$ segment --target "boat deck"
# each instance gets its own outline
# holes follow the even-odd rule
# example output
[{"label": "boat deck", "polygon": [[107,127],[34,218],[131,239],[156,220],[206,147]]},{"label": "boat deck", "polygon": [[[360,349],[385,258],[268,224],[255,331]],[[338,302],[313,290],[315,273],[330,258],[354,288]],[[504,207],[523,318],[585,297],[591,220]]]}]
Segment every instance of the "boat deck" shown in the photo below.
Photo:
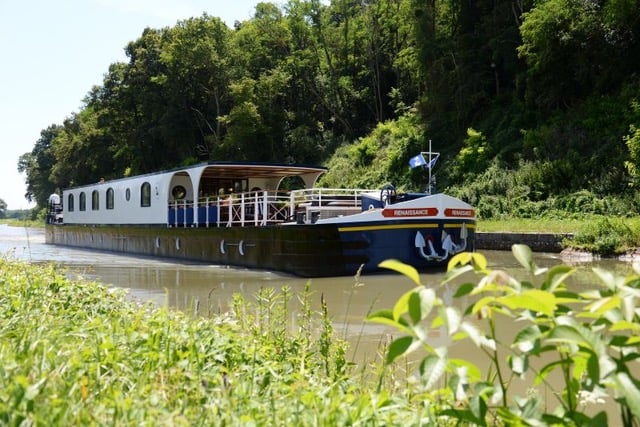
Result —
[{"label": "boat deck", "polygon": [[362,193],[379,193],[379,190],[314,188],[285,192],[259,190],[198,199],[196,205],[191,201],[186,200],[169,203],[168,208],[169,212],[167,226],[172,227],[203,227],[262,226],[280,224],[289,222],[304,223],[313,223],[317,220],[358,213],[362,211]]}]

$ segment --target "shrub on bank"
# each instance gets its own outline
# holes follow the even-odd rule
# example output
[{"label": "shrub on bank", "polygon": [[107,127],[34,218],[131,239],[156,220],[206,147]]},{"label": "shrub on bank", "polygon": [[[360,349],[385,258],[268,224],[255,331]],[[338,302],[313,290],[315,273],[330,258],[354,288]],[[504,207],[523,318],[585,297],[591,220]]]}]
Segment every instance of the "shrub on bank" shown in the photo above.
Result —
[{"label": "shrub on bank", "polygon": [[602,255],[618,255],[626,253],[640,247],[640,230],[631,226],[624,220],[620,218],[616,218],[598,217],[591,221],[586,221],[574,234],[572,239],[566,244],[576,249],[591,252]]}]

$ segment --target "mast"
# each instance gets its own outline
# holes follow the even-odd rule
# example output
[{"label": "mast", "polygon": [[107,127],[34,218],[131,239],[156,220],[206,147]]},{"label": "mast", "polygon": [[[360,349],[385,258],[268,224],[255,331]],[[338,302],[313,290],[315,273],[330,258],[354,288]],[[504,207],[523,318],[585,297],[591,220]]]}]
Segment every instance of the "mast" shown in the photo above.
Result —
[{"label": "mast", "polygon": [[421,152],[422,156],[428,155],[428,161],[425,166],[428,170],[428,182],[426,192],[428,195],[432,195],[432,188],[435,187],[434,182],[434,176],[432,176],[432,170],[439,157],[440,153],[432,151],[432,142],[430,138],[429,143],[429,152]]}]

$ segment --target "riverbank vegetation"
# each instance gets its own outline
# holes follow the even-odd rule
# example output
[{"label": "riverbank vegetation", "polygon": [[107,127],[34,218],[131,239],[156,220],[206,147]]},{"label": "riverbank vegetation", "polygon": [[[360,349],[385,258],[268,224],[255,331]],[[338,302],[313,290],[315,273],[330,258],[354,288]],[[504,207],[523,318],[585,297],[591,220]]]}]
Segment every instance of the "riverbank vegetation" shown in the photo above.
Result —
[{"label": "riverbank vegetation", "polygon": [[579,251],[587,252],[603,256],[638,255],[638,248],[640,248],[640,217],[623,217],[599,215],[581,215],[565,218],[558,216],[554,217],[526,218],[510,218],[482,220],[478,221],[478,231],[483,232],[552,233],[550,234],[567,235],[562,243],[564,247]]},{"label": "riverbank vegetation", "polygon": [[[640,304],[640,264],[636,263],[629,274],[620,275],[594,268],[599,284],[567,287],[567,283],[577,272],[575,268],[563,265],[540,269],[534,262],[529,247],[514,244],[513,254],[528,274],[526,279],[517,279],[503,271],[491,271],[483,255],[478,253],[462,253],[451,259],[443,283],[445,287],[467,272],[473,272],[480,278],[455,287],[453,295],[460,303],[447,302],[437,294],[439,290],[424,286],[414,267],[391,260],[383,263],[386,268],[401,272],[417,286],[403,295],[392,308],[370,314],[368,320],[394,327],[400,335],[391,342],[386,354],[386,363],[392,363],[400,357],[420,349],[425,353],[420,362],[420,378],[426,390],[439,389],[443,380],[447,386],[438,392],[457,404],[438,412],[462,423],[481,426],[498,425],[540,425],[587,426],[606,425],[637,426],[640,421],[640,380],[638,368],[640,319],[638,308]],[[466,358],[457,358],[449,354],[454,345],[461,345],[467,342],[483,357],[473,362]],[[504,325],[514,322],[519,325],[513,336],[505,335]]]},{"label": "riverbank vegetation", "polygon": [[[634,335],[640,324],[636,307],[639,267],[624,278],[599,270],[604,287],[568,291],[564,282],[576,271],[568,265],[539,270],[522,247],[514,252],[531,277],[523,281],[489,270],[481,254],[462,254],[453,259],[443,285],[425,289],[412,268],[389,261],[386,266],[406,274],[390,280],[413,281],[418,286],[402,297],[392,310],[372,313],[369,320],[397,328],[401,335],[395,336],[375,354],[354,363],[347,344],[336,336],[324,305],[313,311],[311,299],[323,299],[308,286],[301,295],[294,295],[284,286],[281,291],[263,289],[251,300],[235,295],[228,311],[211,313],[196,303],[199,316],[131,300],[124,291],[68,277],[55,265],[35,265],[0,259],[0,424],[9,426],[30,425],[383,425],[527,425],[607,425],[607,421],[621,425],[636,425],[640,417],[640,394],[633,364],[639,351]],[[471,341],[487,357],[490,369],[482,370],[471,360],[449,358],[441,343]],[[438,295],[446,294],[447,284],[474,271],[481,279],[456,286],[454,298],[475,298],[466,313],[444,304]],[[504,316],[522,321],[522,330],[513,340],[513,345],[497,332]],[[527,382],[523,394],[510,391],[516,379]],[[406,353],[421,346],[425,356],[406,360]],[[301,308],[291,311],[291,298],[299,298]],[[619,409],[603,411],[601,401]],[[556,374],[562,379],[560,387],[552,378]]]},{"label": "riverbank vegetation", "polygon": [[[369,366],[355,366],[347,359],[347,345],[335,336],[325,310],[318,313],[311,309],[312,291],[294,296],[285,287],[279,292],[264,288],[252,302],[236,297],[228,312],[211,316],[190,316],[173,309],[132,302],[122,290],[108,288],[99,284],[66,278],[63,271],[52,265],[38,266],[1,259],[0,267],[0,424],[8,426],[33,425],[313,425],[393,424],[414,425],[433,416],[424,395],[414,395],[403,380],[396,385],[393,370],[383,372]],[[300,298],[301,306],[293,320],[289,306],[293,297]],[[371,355],[371,364],[376,365],[376,355]]]},{"label": "riverbank vegetation", "polygon": [[21,156],[17,167],[27,175],[27,194],[42,207],[55,189],[172,168],[201,161],[271,161],[329,165],[331,172],[322,179],[321,185],[379,188],[388,181],[403,191],[427,188],[427,172],[409,169],[407,160],[430,145],[442,154],[436,166],[437,189],[458,196],[476,206],[481,219],[567,217],[585,214],[628,217],[639,214],[640,118],[640,19],[640,2],[624,0],[593,2],[559,0],[527,1],[430,2],[401,0],[371,2],[291,0],[279,7],[269,2],[257,4],[254,16],[229,28],[218,18],[206,14],[182,21],[171,27],[141,29],[141,36],[124,47],[128,61],[111,64],[101,84],[89,89],[81,110],[43,130],[32,151]]}]

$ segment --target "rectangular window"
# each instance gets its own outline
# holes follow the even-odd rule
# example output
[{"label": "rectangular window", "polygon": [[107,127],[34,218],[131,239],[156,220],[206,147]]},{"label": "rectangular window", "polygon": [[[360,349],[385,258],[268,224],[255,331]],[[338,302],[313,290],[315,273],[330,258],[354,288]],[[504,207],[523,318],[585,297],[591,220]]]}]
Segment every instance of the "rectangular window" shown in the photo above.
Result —
[{"label": "rectangular window", "polygon": [[141,189],[141,207],[147,207],[151,206],[151,188],[149,183],[147,182],[146,182],[142,184]]},{"label": "rectangular window", "polygon": [[114,209],[114,191],[112,188],[108,188],[106,192],[106,209],[110,210]]},{"label": "rectangular window", "polygon": [[99,210],[99,192],[96,190],[95,189],[92,193],[92,210]]}]

